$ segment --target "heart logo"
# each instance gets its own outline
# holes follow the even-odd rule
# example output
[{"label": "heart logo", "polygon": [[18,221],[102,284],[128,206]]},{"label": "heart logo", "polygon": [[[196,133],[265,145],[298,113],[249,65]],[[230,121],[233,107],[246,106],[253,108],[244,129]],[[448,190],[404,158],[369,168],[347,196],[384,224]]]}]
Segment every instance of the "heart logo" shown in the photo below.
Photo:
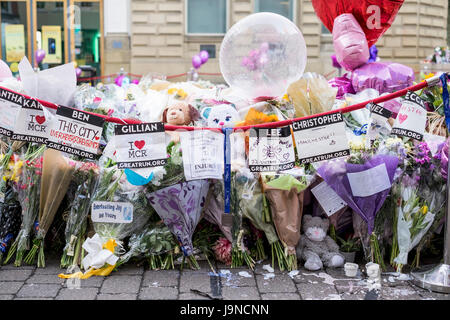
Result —
[{"label": "heart logo", "polygon": [[[317,15],[330,32],[332,32],[334,21],[335,18],[344,13],[351,13],[359,23],[365,34],[368,42],[368,46],[371,47],[385,32],[392,24],[404,0],[383,0],[379,1],[367,0],[312,0],[313,7]],[[375,2],[377,6],[373,6]]]},{"label": "heart logo", "polygon": [[94,137],[95,140],[99,140],[101,138],[97,136]]},{"label": "heart logo", "polygon": [[35,117],[36,120],[38,124],[43,124],[46,120],[45,116],[39,116],[39,115]]},{"label": "heart logo", "polygon": [[145,145],[145,141],[143,140],[139,141],[135,141],[134,144],[140,151]]},{"label": "heart logo", "polygon": [[400,114],[398,115],[399,123],[402,124],[408,117],[408,115],[404,114]]}]

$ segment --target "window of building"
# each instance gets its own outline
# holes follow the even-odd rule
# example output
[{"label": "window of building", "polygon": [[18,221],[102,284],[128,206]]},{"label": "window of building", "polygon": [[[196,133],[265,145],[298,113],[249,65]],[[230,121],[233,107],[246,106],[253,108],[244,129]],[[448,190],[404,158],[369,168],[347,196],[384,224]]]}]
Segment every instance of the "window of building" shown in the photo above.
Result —
[{"label": "window of building", "polygon": [[187,0],[187,34],[226,34],[227,26],[226,20],[227,16],[226,10],[227,6],[227,0]]},{"label": "window of building", "polygon": [[294,0],[255,0],[255,12],[271,12],[279,14],[293,21],[294,19]]}]

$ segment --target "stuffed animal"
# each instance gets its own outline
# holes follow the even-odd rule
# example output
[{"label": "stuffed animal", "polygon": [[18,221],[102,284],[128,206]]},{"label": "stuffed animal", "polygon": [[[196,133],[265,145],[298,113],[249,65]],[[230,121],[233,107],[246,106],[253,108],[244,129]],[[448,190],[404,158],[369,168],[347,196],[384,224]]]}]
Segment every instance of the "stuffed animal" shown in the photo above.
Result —
[{"label": "stuffed animal", "polygon": [[323,265],[327,267],[342,267],[344,263],[344,257],[339,251],[339,247],[331,237],[327,236],[327,232],[329,227],[329,222],[327,218],[323,219],[320,217],[313,217],[310,215],[305,215],[303,218],[302,228],[304,233],[300,238],[299,243],[296,249],[297,257],[303,259],[305,262],[304,267],[309,270],[314,271],[322,269]]},{"label": "stuffed animal", "polygon": [[207,107],[202,110],[201,114],[203,118],[206,122],[207,127],[213,128],[228,127],[233,127],[236,122],[240,120],[238,112],[232,104],[225,103],[223,104],[219,104],[212,107]]},{"label": "stuffed animal", "polygon": [[[197,109],[185,102],[176,102],[164,110],[162,117],[162,122],[172,125],[184,126],[192,124],[200,118],[200,114]],[[171,140],[175,142],[175,143],[179,142],[179,134],[174,131],[168,131],[167,133],[171,136]]]}]

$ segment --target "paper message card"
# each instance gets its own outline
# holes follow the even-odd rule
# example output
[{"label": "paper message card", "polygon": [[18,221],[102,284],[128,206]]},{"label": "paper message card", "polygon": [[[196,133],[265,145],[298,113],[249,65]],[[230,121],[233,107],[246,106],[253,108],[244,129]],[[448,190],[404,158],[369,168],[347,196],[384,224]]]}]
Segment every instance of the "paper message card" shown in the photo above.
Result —
[{"label": "paper message card", "polygon": [[336,113],[327,115],[314,117],[308,119],[297,121],[292,124],[299,159],[302,164],[322,161],[350,155],[348,140],[345,131],[345,124],[341,113]]},{"label": "paper message card", "polygon": [[402,102],[402,105],[399,111],[392,130],[391,133],[396,135],[410,138],[421,141],[423,139],[423,135],[425,131],[427,113],[424,102],[418,95],[413,92],[408,91],[405,97]]},{"label": "paper message card", "polygon": [[354,173],[346,173],[349,181],[353,196],[358,197],[367,197],[385,190],[391,188],[391,184],[386,167],[384,163],[367,170]]},{"label": "paper message card", "polygon": [[36,100],[23,97],[23,104],[16,116],[15,125],[11,139],[14,140],[46,144],[48,138],[49,122],[44,114],[42,105]]},{"label": "paper message card", "polygon": [[249,142],[249,169],[253,172],[273,172],[287,170],[293,168],[295,163],[295,156],[290,126],[280,128],[273,128],[269,129],[261,128],[254,128],[250,129]]},{"label": "paper message card", "polygon": [[16,117],[22,106],[24,97],[20,95],[5,89],[0,89],[0,134],[8,137],[12,136],[15,125]]},{"label": "paper message card", "polygon": [[346,206],[347,204],[330,186],[329,188],[328,184],[324,181],[311,189],[311,191],[327,215],[330,216]]},{"label": "paper message card", "polygon": [[95,159],[98,153],[99,144],[103,128],[104,118],[75,109],[62,106],[59,106],[57,110],[56,115],[50,124],[49,137],[47,143],[47,147],[89,159]]},{"label": "paper message card", "polygon": [[133,204],[126,202],[117,202],[97,201],[93,201],[91,208],[91,218],[93,222],[106,223],[131,223],[133,220]]},{"label": "paper message card", "polygon": [[163,122],[155,122],[153,123],[148,123],[121,125],[116,125],[115,130],[115,141],[117,165],[119,169],[137,169],[163,166],[167,163],[166,139]]},{"label": "paper message card", "polygon": [[224,135],[221,133],[208,130],[195,130],[193,131],[181,132],[180,136],[184,169],[184,173],[187,180],[205,179],[209,178],[214,179],[223,179],[224,165]]}]

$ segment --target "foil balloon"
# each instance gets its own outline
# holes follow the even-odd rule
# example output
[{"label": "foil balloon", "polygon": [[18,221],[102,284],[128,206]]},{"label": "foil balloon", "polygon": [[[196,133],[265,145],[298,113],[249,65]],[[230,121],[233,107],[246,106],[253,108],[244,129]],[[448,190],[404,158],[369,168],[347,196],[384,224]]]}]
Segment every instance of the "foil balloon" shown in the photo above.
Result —
[{"label": "foil balloon", "polygon": [[368,62],[376,62],[378,57],[378,50],[376,46],[377,45],[372,45],[374,46],[371,46],[369,50],[370,54],[370,58],[369,58]]},{"label": "foil balloon", "polygon": [[361,67],[354,70],[352,74],[352,85],[356,92],[359,92],[367,88],[376,89],[381,94],[387,92],[389,93],[403,89],[412,85],[415,78],[413,69],[407,66],[398,63],[388,62],[371,62],[373,63],[368,63]]},{"label": "foil balloon", "polygon": [[139,83],[139,79],[133,79],[131,83],[134,84],[138,85]]},{"label": "foil balloon", "polygon": [[81,76],[82,72],[82,71],[78,66],[76,69],[76,77],[79,78]]},{"label": "foil balloon", "polygon": [[342,14],[335,19],[333,29],[333,44],[337,60],[341,66],[350,71],[366,63],[370,57],[368,44],[364,32],[352,14]]},{"label": "foil balloon", "polygon": [[332,32],[335,18],[344,13],[352,13],[360,25],[366,37],[369,47],[373,45],[386,31],[392,24],[404,0],[330,0],[312,0],[313,7],[317,15],[329,31]]},{"label": "foil balloon", "polygon": [[46,55],[46,54],[45,50],[41,49],[38,49],[35,53],[35,57],[36,61],[38,64],[42,62],[44,59]]},{"label": "foil balloon", "polygon": [[208,51],[204,50],[203,50],[201,51],[200,51],[199,55],[201,59],[201,63],[203,64],[207,62],[209,58],[209,54]]},{"label": "foil balloon", "polygon": [[295,24],[288,19],[280,15],[266,12],[262,12],[247,16],[232,26],[226,34],[221,45],[219,57],[220,69],[225,80],[235,93],[246,98],[252,99],[262,96],[278,97],[284,94],[290,84],[301,77],[305,69],[307,56],[305,43],[302,33]]},{"label": "foil balloon", "polygon": [[0,60],[0,81],[4,81],[5,79],[10,78],[13,76],[10,68],[3,60]]},{"label": "foil balloon", "polygon": [[345,94],[347,93],[354,94],[356,93],[352,85],[352,83],[351,79],[347,78],[346,73],[345,75],[341,77],[337,77],[333,78],[330,80],[328,82],[330,86],[338,88],[338,90],[336,96],[337,99],[343,99]]},{"label": "foil balloon", "polygon": [[342,67],[337,60],[336,55],[332,55],[331,58],[332,62],[332,66],[336,68],[341,69]]},{"label": "foil balloon", "polygon": [[194,55],[192,58],[192,66],[196,69],[200,68],[200,67],[202,64],[202,60],[200,56],[198,55]]}]

